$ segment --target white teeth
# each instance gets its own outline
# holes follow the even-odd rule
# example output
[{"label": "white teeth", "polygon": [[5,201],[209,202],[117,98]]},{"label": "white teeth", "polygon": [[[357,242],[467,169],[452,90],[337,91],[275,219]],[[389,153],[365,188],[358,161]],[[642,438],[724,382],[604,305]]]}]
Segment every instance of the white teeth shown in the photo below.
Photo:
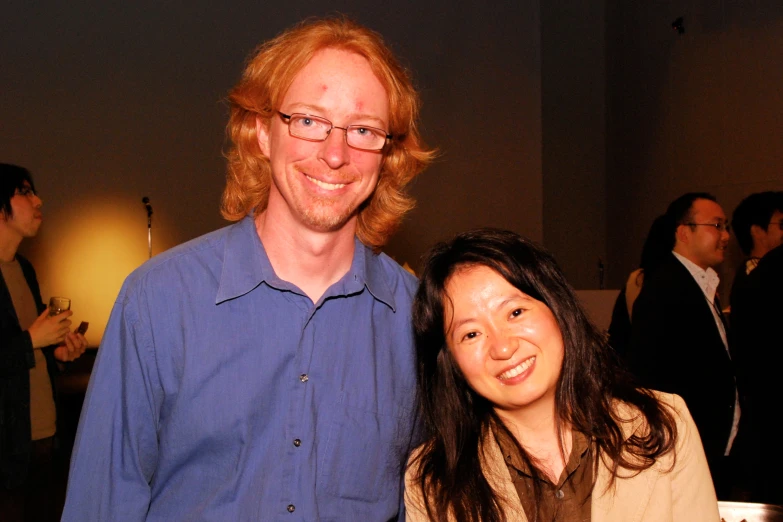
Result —
[{"label": "white teeth", "polygon": [[328,190],[336,190],[345,186],[345,184],[334,184],[321,181],[306,175],[308,179],[321,188]]},{"label": "white teeth", "polygon": [[531,366],[536,359],[535,356],[524,361],[517,366],[503,373],[499,377],[499,379],[504,380],[512,378],[522,373]]}]

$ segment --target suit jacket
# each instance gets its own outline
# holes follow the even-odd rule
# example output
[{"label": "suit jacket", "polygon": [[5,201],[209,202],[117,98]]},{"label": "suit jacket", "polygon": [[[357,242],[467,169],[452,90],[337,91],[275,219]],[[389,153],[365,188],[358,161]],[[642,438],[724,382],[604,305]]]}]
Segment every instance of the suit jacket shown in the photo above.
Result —
[{"label": "suit jacket", "polygon": [[710,467],[715,474],[727,446],[733,422],[736,393],[734,366],[722,340],[711,309],[711,305],[689,271],[672,253],[651,277],[645,281],[639,296],[634,304],[631,331],[631,348],[628,355],[629,368],[640,380],[645,387],[679,395],[684,399],[698,428]]},{"label": "suit jacket", "polygon": [[[681,398],[667,394],[658,394],[659,401],[672,407],[677,424],[676,450],[663,456],[650,468],[635,475],[627,470],[620,470],[620,475],[610,489],[611,470],[600,460],[591,502],[591,522],[717,522],[719,518],[718,504],[706,461],[693,420]],[[528,522],[498,444],[492,441],[484,445],[486,450],[482,464],[483,471],[494,491],[504,500],[505,518],[508,522]],[[409,522],[429,522],[416,479],[418,470],[412,465],[406,473],[406,517]],[[629,419],[621,426],[626,439],[639,430],[644,434],[646,426],[635,410],[617,401],[615,407],[623,418]]]},{"label": "suit jacket", "polygon": [[783,504],[783,476],[779,473],[783,463],[783,453],[769,450],[769,439],[778,433],[778,414],[783,397],[783,388],[779,374],[783,359],[783,329],[780,324],[783,319],[783,245],[765,254],[756,268],[748,275],[745,284],[732,290],[732,348],[744,401],[742,405],[742,459],[745,470],[744,476],[751,481],[752,500],[756,502]]},{"label": "suit jacket", "polygon": [[733,311],[738,294],[742,294],[749,284],[750,274],[747,273],[747,266],[748,260],[744,260],[737,269],[735,273],[730,294],[730,302],[731,308]]},{"label": "suit jacket", "polygon": [[779,246],[766,254],[740,287],[733,288],[732,297],[732,349],[743,386],[743,393],[759,395],[757,400],[769,400],[768,407],[779,408],[783,392],[779,377],[779,366],[783,361],[783,330],[780,325],[783,318],[783,246]]},{"label": "suit jacket", "polygon": [[608,330],[609,344],[622,360],[624,359],[630,346],[631,322],[628,312],[626,297],[626,290],[624,286],[618,295],[613,308],[610,324]]},{"label": "suit jacket", "polygon": [[[36,365],[30,335],[21,329],[11,297],[4,279],[0,273],[0,486],[10,489],[23,483],[26,477],[31,443],[30,408],[30,391],[29,370]],[[34,269],[26,259],[17,255],[23,274],[35,300],[39,315],[45,309]],[[57,373],[52,347],[43,350],[47,363],[50,379]]]}]

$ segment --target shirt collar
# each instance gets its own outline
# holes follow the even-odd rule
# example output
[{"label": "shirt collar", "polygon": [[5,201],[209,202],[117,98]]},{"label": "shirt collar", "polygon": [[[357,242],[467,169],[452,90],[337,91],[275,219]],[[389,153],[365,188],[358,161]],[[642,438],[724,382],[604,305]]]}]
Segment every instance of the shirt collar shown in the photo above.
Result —
[{"label": "shirt collar", "polygon": [[[264,282],[277,289],[299,292],[296,286],[279,278],[275,273],[256,230],[253,216],[247,216],[239,222],[228,228],[225,241],[222,270],[216,298],[216,304],[245,295]],[[360,293],[365,286],[373,297],[396,311],[396,306],[393,294],[387,282],[380,257],[355,237],[354,255],[349,271],[334,285],[326,292],[321,301],[331,297],[342,296]]]},{"label": "shirt collar", "polygon": [[[511,465],[516,470],[528,476],[533,476],[529,466],[525,462],[515,442],[509,433],[505,430],[501,429],[497,426],[493,426],[493,432],[507,465]],[[590,444],[588,438],[580,432],[572,430],[572,448],[565,467],[560,479],[567,477],[573,473],[580,465],[587,452],[590,448]],[[556,486],[560,484],[553,484]]]},{"label": "shirt collar", "polygon": [[746,260],[745,265],[745,271],[746,275],[748,275],[758,266],[760,259],[761,258],[755,257],[751,257]]},{"label": "shirt collar", "polygon": [[222,269],[216,299],[216,304],[241,296],[249,292],[271,277],[276,277],[258,236],[252,216],[247,216],[239,222],[228,228],[225,238]]},{"label": "shirt collar", "polygon": [[720,279],[716,272],[710,267],[703,269],[685,257],[678,253],[673,251],[672,253],[685,267],[690,273],[710,302],[714,302],[714,298]]},{"label": "shirt collar", "polygon": [[[368,247],[355,238],[354,256],[351,268],[341,281],[345,283],[345,294],[361,291],[361,288],[366,286],[371,295],[377,300],[387,305],[392,311],[396,312],[396,304],[385,274],[383,265],[380,258],[381,254],[376,254]],[[339,291],[339,284],[334,286],[335,292]],[[335,295],[328,291],[328,295]]]}]

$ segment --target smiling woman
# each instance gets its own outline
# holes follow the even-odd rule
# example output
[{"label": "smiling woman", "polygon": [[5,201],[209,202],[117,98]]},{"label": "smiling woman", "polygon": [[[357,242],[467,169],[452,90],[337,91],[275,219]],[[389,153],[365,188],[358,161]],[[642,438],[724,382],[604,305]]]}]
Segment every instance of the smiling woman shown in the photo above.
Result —
[{"label": "smiling woman", "polygon": [[680,397],[639,388],[617,362],[603,335],[592,325],[552,256],[537,245],[509,231],[483,229],[462,234],[433,248],[426,261],[414,305],[414,323],[417,347],[420,410],[425,423],[425,441],[410,458],[406,483],[407,518],[413,521],[616,521],[713,521],[718,519],[718,507],[706,460],[690,414]]},{"label": "smiling woman", "polygon": [[[563,361],[563,342],[555,317],[545,304],[516,288],[494,270],[485,265],[462,267],[450,277],[446,286],[446,316],[451,319],[447,326],[446,343],[470,388],[494,404],[498,415],[509,423],[517,423],[513,420],[521,414],[520,425],[535,411],[542,411],[544,419],[552,414],[557,383]],[[553,472],[557,476],[563,467],[561,461]]]}]

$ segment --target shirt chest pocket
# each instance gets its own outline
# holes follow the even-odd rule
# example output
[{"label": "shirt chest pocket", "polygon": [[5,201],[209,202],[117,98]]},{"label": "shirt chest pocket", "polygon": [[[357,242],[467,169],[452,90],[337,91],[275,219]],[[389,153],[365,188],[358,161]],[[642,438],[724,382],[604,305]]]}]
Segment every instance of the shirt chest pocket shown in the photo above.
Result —
[{"label": "shirt chest pocket", "polygon": [[318,464],[318,490],[329,497],[336,497],[342,500],[374,503],[388,501],[396,505],[399,499],[401,480],[411,426],[405,419],[391,411],[382,413],[351,406],[349,401],[342,401],[333,416],[327,421],[328,434],[325,444],[319,451]]}]

